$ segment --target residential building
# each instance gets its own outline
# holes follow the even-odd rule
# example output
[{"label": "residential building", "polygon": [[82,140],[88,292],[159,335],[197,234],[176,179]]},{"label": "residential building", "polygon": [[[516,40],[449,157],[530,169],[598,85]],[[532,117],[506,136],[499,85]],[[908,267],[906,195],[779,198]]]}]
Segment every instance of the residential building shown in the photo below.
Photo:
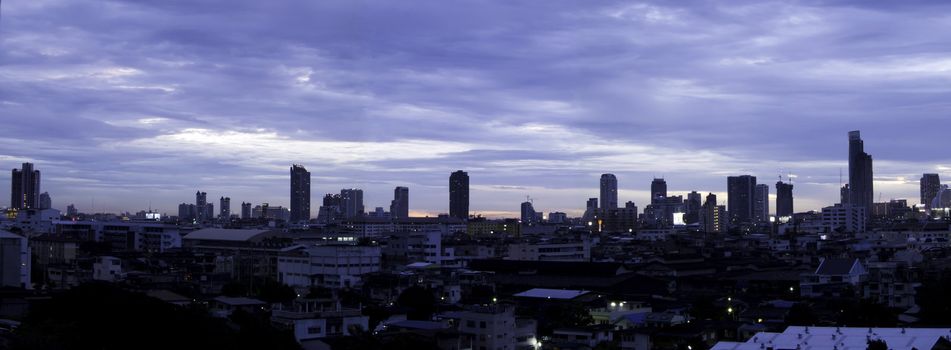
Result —
[{"label": "residential building", "polygon": [[732,176],[728,177],[728,191],[727,196],[728,204],[729,222],[735,225],[747,223],[753,223],[755,218],[754,211],[755,207],[754,203],[755,199],[756,177],[749,175],[743,175],[741,176]]},{"label": "residential building", "polygon": [[32,289],[31,278],[31,254],[26,237],[0,230],[0,287],[10,287],[17,288]]},{"label": "residential building", "polygon": [[303,221],[308,221],[310,218],[310,206],[311,174],[301,165],[293,164],[290,170],[290,221],[295,223]]},{"label": "residential building", "polygon": [[394,197],[390,206],[390,216],[394,219],[404,219],[409,217],[409,190],[407,187],[399,186],[394,189]]},{"label": "residential building", "polygon": [[449,216],[465,220],[468,219],[469,213],[469,177],[466,171],[458,170],[450,175],[449,183],[450,201]]},{"label": "residential building", "polygon": [[602,174],[600,180],[600,208],[602,212],[611,209],[616,209],[618,206],[618,184],[617,179],[614,174]]}]

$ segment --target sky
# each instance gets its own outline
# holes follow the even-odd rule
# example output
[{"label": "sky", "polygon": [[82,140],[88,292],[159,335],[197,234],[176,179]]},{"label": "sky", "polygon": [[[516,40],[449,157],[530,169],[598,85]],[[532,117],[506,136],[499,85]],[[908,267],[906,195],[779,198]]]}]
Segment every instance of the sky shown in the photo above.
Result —
[{"label": "sky", "polygon": [[[367,208],[388,207],[395,186],[409,186],[411,213],[429,215],[448,212],[448,175],[461,168],[470,174],[472,214],[516,217],[520,203],[530,196],[537,211],[581,214],[586,198],[597,197],[600,173],[615,173],[619,181],[619,201],[647,205],[651,179],[664,176],[673,195],[693,191],[718,193],[724,203],[727,175],[753,174],[772,188],[780,175],[793,179],[796,211],[814,210],[838,201],[841,173],[847,174],[847,131],[861,130],[866,149],[874,158],[876,201],[902,197],[918,203],[918,179],[927,171],[951,180],[951,154],[947,151],[951,116],[951,3],[922,1],[458,1],[28,0],[7,0],[0,10],[0,168],[11,169],[28,160],[42,171],[42,190],[50,192],[55,209],[74,203],[82,212],[157,210],[175,215],[178,202],[194,202],[195,190],[231,198],[233,213],[241,202],[289,205],[289,165],[299,162],[312,173],[312,209],[315,213],[323,194],[346,188],[363,188]],[[10,185],[2,185],[0,195],[6,205]],[[9,184],[10,170],[2,171],[0,183]]]}]

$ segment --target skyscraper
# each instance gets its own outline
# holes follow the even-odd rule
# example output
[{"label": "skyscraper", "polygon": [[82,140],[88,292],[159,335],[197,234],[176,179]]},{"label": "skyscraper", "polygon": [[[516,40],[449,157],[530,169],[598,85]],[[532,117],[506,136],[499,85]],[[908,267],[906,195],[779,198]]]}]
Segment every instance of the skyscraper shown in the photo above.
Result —
[{"label": "skyscraper", "polygon": [[765,184],[757,184],[754,189],[754,200],[753,204],[754,222],[761,223],[769,221],[769,186]]},{"label": "skyscraper", "polygon": [[22,163],[21,169],[13,169],[11,179],[11,208],[16,209],[30,209],[39,207],[40,187],[40,171],[34,170],[32,163]]},{"label": "skyscraper", "polygon": [[794,212],[793,201],[793,184],[780,181],[776,183],[777,198],[776,196],[776,214],[777,218],[786,217],[791,217]]},{"label": "skyscraper", "polygon": [[864,151],[864,143],[860,135],[860,131],[851,131],[848,133],[849,139],[849,202],[853,207],[860,207],[865,208],[866,219],[871,213],[871,209],[874,195],[873,182],[873,174],[872,157]]},{"label": "skyscraper", "polygon": [[38,208],[43,209],[47,209],[52,208],[51,198],[49,194],[50,193],[44,192],[40,194]]},{"label": "skyscraper", "polygon": [[242,202],[241,205],[241,219],[250,219],[252,216],[252,204],[250,203]]},{"label": "skyscraper", "polygon": [[407,187],[399,186],[394,189],[394,198],[391,203],[390,208],[390,214],[391,218],[396,219],[404,219],[409,217],[408,193],[409,189]]},{"label": "skyscraper", "polygon": [[469,215],[469,177],[467,173],[461,170],[452,173],[449,179],[450,205],[450,216],[453,217],[463,219],[467,219]]},{"label": "skyscraper", "polygon": [[752,223],[754,218],[754,191],[756,187],[756,177],[749,175],[743,175],[741,176],[732,176],[728,177],[728,204],[729,222],[733,224],[748,223]]},{"label": "skyscraper", "polygon": [[667,198],[667,184],[664,178],[654,178],[651,184],[651,203],[654,203],[656,199],[661,198]]},{"label": "skyscraper", "polygon": [[604,211],[618,208],[618,186],[616,177],[612,174],[602,174],[600,180],[600,209]]},{"label": "skyscraper", "polygon": [[341,211],[345,218],[355,218],[363,216],[365,212],[363,201],[363,193],[362,189],[342,189],[340,195]]},{"label": "skyscraper", "polygon": [[941,189],[940,179],[938,174],[923,174],[920,180],[920,203],[930,208],[933,200],[938,194]]},{"label": "skyscraper", "polygon": [[229,220],[231,215],[230,208],[230,197],[225,197],[221,196],[219,201],[220,203],[219,215],[220,219],[225,220]]},{"label": "skyscraper", "polygon": [[532,225],[537,224],[536,219],[536,211],[534,210],[532,202],[528,201],[521,203],[521,223],[524,225]]},{"label": "skyscraper", "polygon": [[717,233],[725,231],[725,207],[717,205],[717,198],[715,194],[709,192],[702,207],[700,218],[700,223],[704,232],[711,233]]},{"label": "skyscraper", "polygon": [[310,219],[310,192],[311,186],[310,181],[311,179],[310,174],[302,165],[294,164],[290,169],[290,222],[306,221]]},{"label": "skyscraper", "polygon": [[693,224],[699,222],[702,208],[702,195],[695,191],[688,193],[687,198],[685,202],[685,207],[686,211],[684,217],[684,222],[687,224]]},{"label": "skyscraper", "polygon": [[196,218],[198,222],[202,222],[209,218],[207,216],[207,193],[199,191],[197,191],[196,194],[195,208],[196,212]]}]

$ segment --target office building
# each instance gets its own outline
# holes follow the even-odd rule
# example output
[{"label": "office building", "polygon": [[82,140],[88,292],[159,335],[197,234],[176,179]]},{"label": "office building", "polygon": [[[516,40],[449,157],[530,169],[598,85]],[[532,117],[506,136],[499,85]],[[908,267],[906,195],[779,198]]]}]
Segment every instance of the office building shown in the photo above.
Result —
[{"label": "office building", "polygon": [[717,197],[714,193],[709,193],[702,207],[702,213],[700,219],[701,228],[703,232],[712,233],[726,232],[726,207],[717,204]]},{"label": "office building", "polygon": [[598,198],[589,198],[586,203],[586,209],[584,213],[582,218],[585,223],[592,222],[599,217],[598,213],[599,209],[597,208],[599,207]]},{"label": "office building", "polygon": [[48,209],[52,208],[52,202],[49,193],[45,192],[44,192],[40,194],[39,199],[39,203],[38,208],[41,209]]},{"label": "office building", "polygon": [[363,202],[363,193],[362,189],[342,189],[340,195],[340,210],[345,218],[351,219],[363,216],[365,214],[365,210]]},{"label": "office building", "polygon": [[685,211],[684,220],[685,224],[694,224],[699,222],[701,214],[702,208],[702,195],[695,191],[691,191],[693,192],[688,193],[687,198],[685,202]]},{"label": "office building", "polygon": [[754,189],[754,200],[753,204],[754,222],[758,223],[769,222],[769,186],[765,184],[757,184]]},{"label": "office building", "polygon": [[536,212],[533,207],[533,203],[528,201],[521,203],[521,222],[523,225],[527,225],[531,226],[540,223],[536,221],[537,216]]},{"label": "office building", "polygon": [[600,180],[600,209],[604,211],[618,208],[618,184],[615,175],[611,174],[602,174]]},{"label": "office building", "polygon": [[195,209],[195,218],[198,222],[202,222],[209,218],[207,215],[207,209],[208,205],[207,200],[207,193],[199,191],[196,192]]},{"label": "office building", "polygon": [[226,220],[230,219],[231,214],[230,209],[230,197],[225,197],[221,196],[219,202],[220,206],[219,211],[219,216],[221,220]]},{"label": "office building", "polygon": [[728,204],[729,222],[733,224],[752,223],[754,219],[754,206],[756,183],[756,177],[749,175],[744,175],[740,176],[732,176],[728,177],[728,189],[727,198]]},{"label": "office building", "polygon": [[71,217],[76,216],[79,214],[78,210],[75,206],[74,204],[69,204],[67,207],[67,215]]},{"label": "office building", "polygon": [[849,136],[849,193],[848,200],[852,207],[860,207],[865,209],[866,218],[870,215],[870,211],[873,201],[873,174],[872,157],[864,151],[864,143],[860,136],[860,131],[850,131]]},{"label": "office building", "polygon": [[250,203],[242,202],[241,207],[241,219],[248,219],[252,218],[252,204]]},{"label": "office building", "polygon": [[390,208],[390,216],[395,219],[403,219],[409,217],[409,206],[408,202],[409,190],[407,187],[399,186],[394,189],[394,197],[391,203]]},{"label": "office building", "polygon": [[13,169],[11,177],[11,203],[10,207],[13,209],[35,209],[39,208],[40,186],[40,171],[34,169],[32,163],[22,163],[21,169]]},{"label": "office building", "polygon": [[290,169],[290,222],[308,221],[310,218],[310,204],[311,174],[302,165],[294,164]]},{"label": "office building", "polygon": [[468,219],[469,213],[469,177],[467,173],[461,170],[451,173],[449,181],[450,203],[450,216],[453,217],[463,219]]},{"label": "office building", "polygon": [[654,178],[651,184],[651,201],[652,203],[660,198],[667,198],[667,184],[664,178]]},{"label": "office building", "polygon": [[776,198],[776,214],[777,218],[791,217],[794,212],[793,201],[793,183],[785,183],[779,180],[776,184],[777,197]]},{"label": "office building", "polygon": [[933,174],[923,174],[920,180],[920,203],[926,207],[930,208],[933,200],[938,194],[941,189],[941,185],[939,175],[931,173]]}]

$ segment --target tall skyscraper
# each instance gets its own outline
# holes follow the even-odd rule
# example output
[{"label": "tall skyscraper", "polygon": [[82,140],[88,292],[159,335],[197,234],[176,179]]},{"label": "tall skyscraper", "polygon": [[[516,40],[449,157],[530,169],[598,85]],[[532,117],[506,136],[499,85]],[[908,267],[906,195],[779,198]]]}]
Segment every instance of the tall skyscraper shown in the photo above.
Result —
[{"label": "tall skyscraper", "polygon": [[695,191],[693,191],[687,194],[687,199],[685,202],[685,207],[686,211],[684,217],[684,222],[687,224],[699,223],[702,209],[702,195]]},{"label": "tall skyscraper", "polygon": [[469,215],[469,177],[467,173],[461,170],[451,173],[449,181],[450,203],[450,217],[453,217],[463,219],[467,219]]},{"label": "tall skyscraper", "polygon": [[776,196],[776,214],[777,218],[786,217],[791,217],[794,212],[793,201],[793,184],[780,181],[776,183],[777,198]]},{"label": "tall skyscraper", "polygon": [[860,131],[852,131],[848,133],[849,139],[849,203],[854,207],[860,207],[865,208],[865,214],[867,219],[870,215],[874,196],[873,181],[873,174],[872,157],[864,151],[864,143],[860,135]]},{"label": "tall skyscraper", "polygon": [[220,202],[219,215],[220,219],[225,220],[229,220],[231,215],[230,208],[230,197],[225,197],[221,196],[219,202]]},{"label": "tall skyscraper", "polygon": [[69,204],[67,207],[67,215],[71,217],[78,215],[78,210],[75,206],[74,204]]},{"label": "tall skyscraper", "polygon": [[654,178],[651,184],[651,203],[653,203],[659,198],[665,198],[668,196],[667,191],[667,184],[664,178]]},{"label": "tall skyscraper", "polygon": [[306,221],[310,219],[310,204],[311,174],[302,165],[294,164],[290,169],[290,222]]},{"label": "tall skyscraper", "polygon": [[197,191],[196,194],[195,208],[196,212],[196,218],[199,222],[203,222],[207,219],[211,219],[207,216],[207,209],[208,205],[207,200],[207,193],[199,191]]},{"label": "tall skyscraper", "polygon": [[50,195],[46,192],[44,192],[40,194],[39,199],[39,203],[38,208],[43,209],[47,209],[52,208],[52,204]]},{"label": "tall skyscraper", "polygon": [[709,192],[702,207],[700,218],[700,223],[704,232],[711,233],[725,232],[726,217],[725,219],[725,207],[717,205],[717,198],[715,194]]},{"label": "tall skyscraper", "polygon": [[732,176],[728,177],[728,204],[729,222],[733,224],[748,223],[752,223],[754,219],[754,193],[756,186],[756,177],[749,175],[743,175],[741,176]]},{"label": "tall skyscraper", "polygon": [[390,214],[391,218],[396,219],[404,219],[409,217],[409,213],[408,196],[409,189],[407,187],[399,186],[394,189],[394,198],[391,203],[390,208]]},{"label": "tall skyscraper", "polygon": [[615,175],[611,174],[602,174],[600,180],[600,200],[601,210],[604,211],[618,208],[618,184]]},{"label": "tall skyscraper", "polygon": [[933,200],[939,193],[941,186],[940,179],[938,174],[929,174],[925,173],[920,180],[920,203],[930,208]]},{"label": "tall skyscraper", "polygon": [[252,216],[252,204],[250,203],[242,202],[241,205],[241,219],[250,219]]},{"label": "tall skyscraper", "polygon": [[363,202],[363,193],[362,189],[342,189],[340,195],[341,210],[345,218],[355,218],[363,216],[365,214],[365,210]]},{"label": "tall skyscraper", "polygon": [[22,163],[21,169],[13,169],[11,179],[11,208],[16,209],[31,209],[39,207],[40,187],[40,171],[34,170],[32,163]]},{"label": "tall skyscraper", "polygon": [[769,221],[769,186],[765,184],[757,184],[754,189],[754,200],[753,204],[754,222],[761,223]]},{"label": "tall skyscraper", "polygon": [[536,211],[534,210],[532,202],[528,201],[521,203],[521,223],[524,225],[533,225],[537,224],[536,219]]}]

